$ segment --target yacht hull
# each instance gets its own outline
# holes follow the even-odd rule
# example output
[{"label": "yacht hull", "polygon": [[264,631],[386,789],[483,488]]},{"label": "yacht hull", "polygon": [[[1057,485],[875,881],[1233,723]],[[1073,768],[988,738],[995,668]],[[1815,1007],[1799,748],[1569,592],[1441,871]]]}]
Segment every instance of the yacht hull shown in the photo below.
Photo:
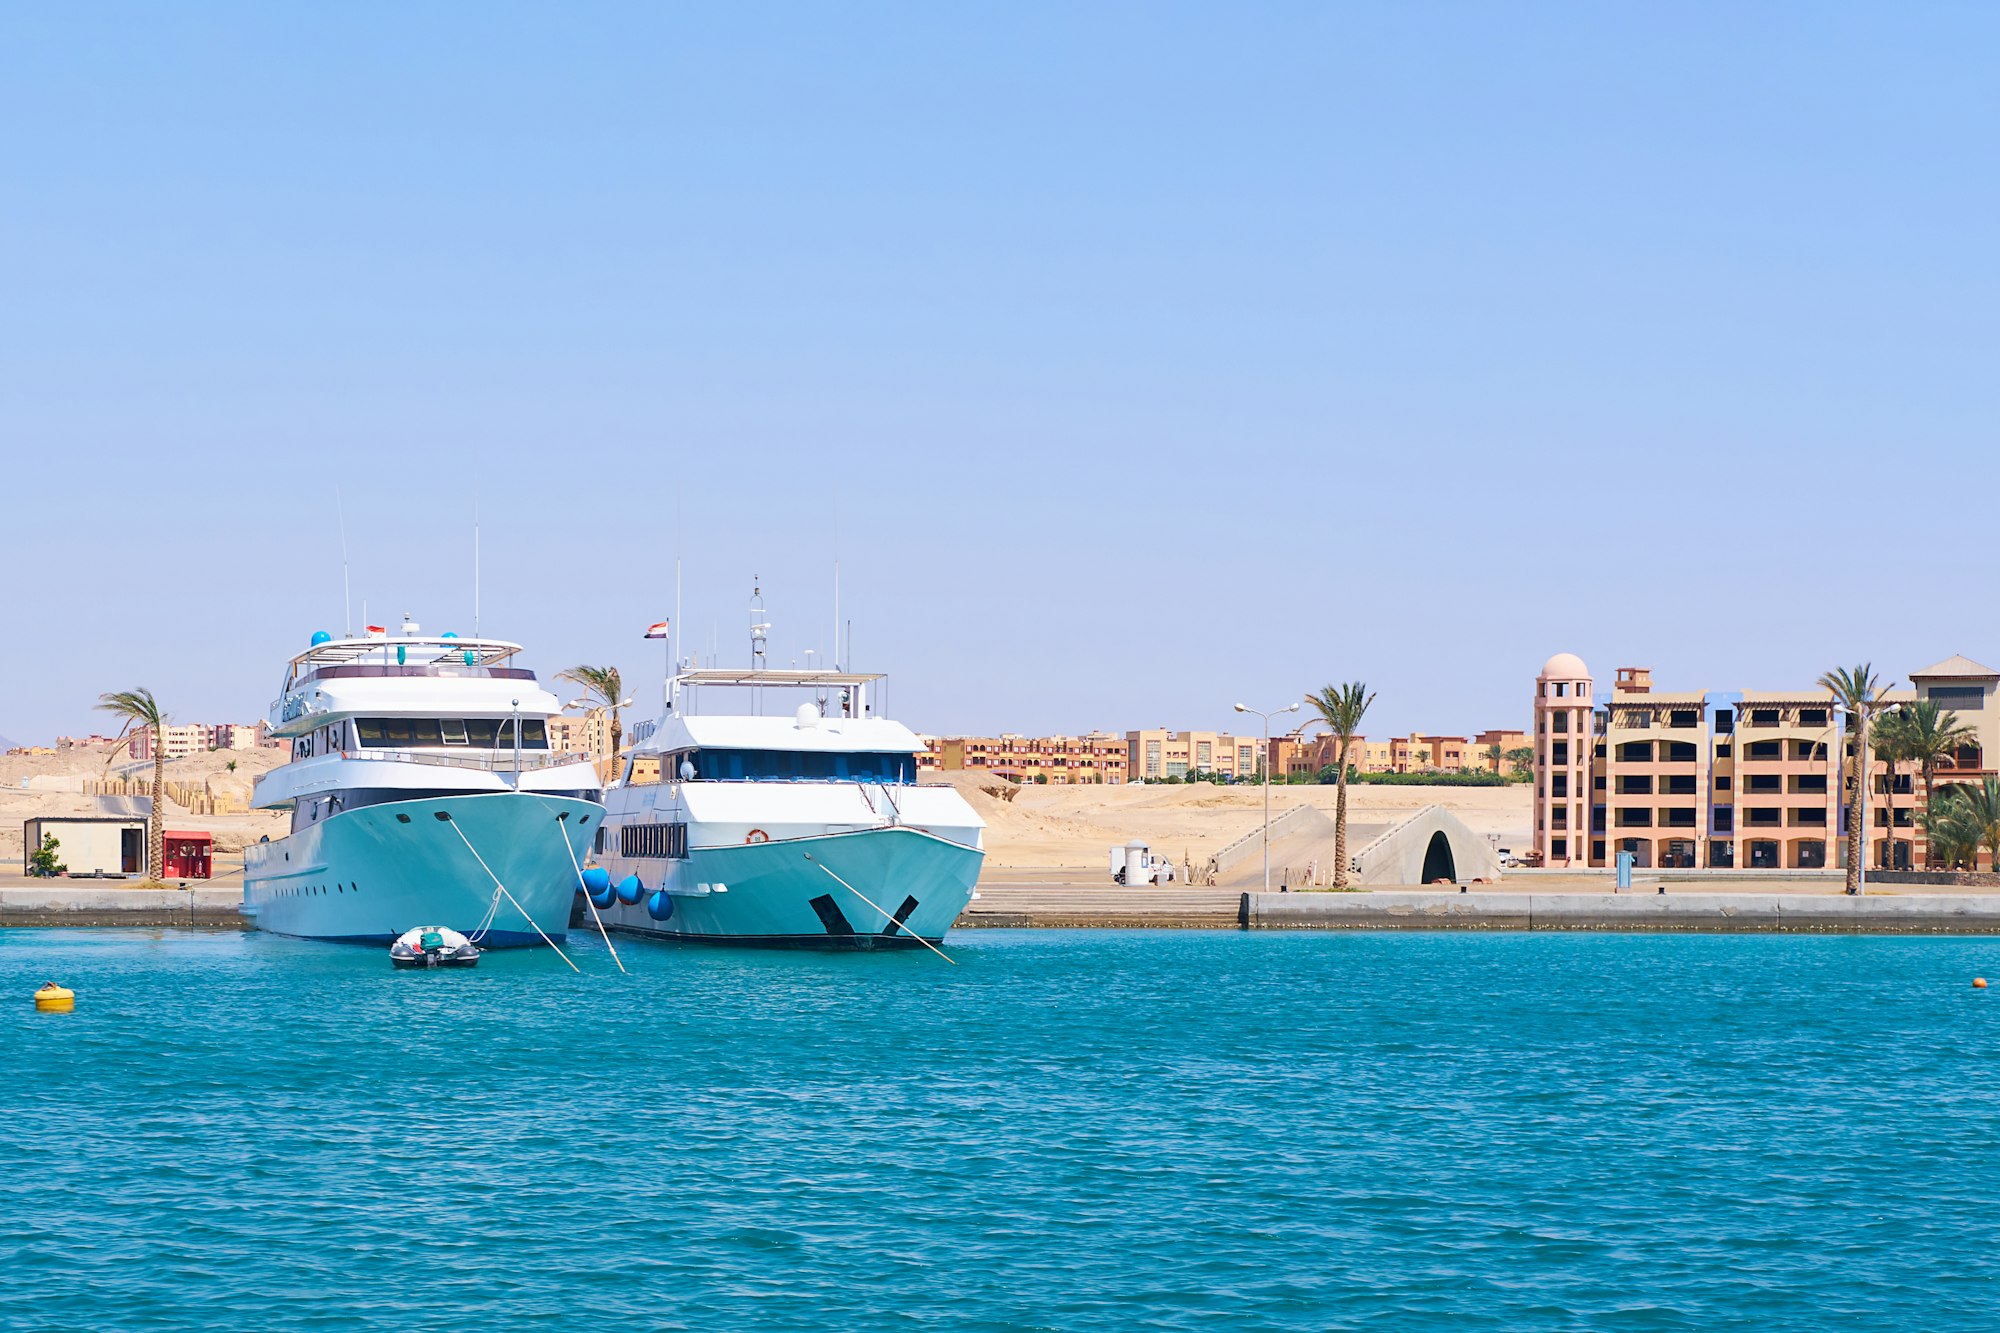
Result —
[{"label": "yacht hull", "polygon": [[[970,900],[984,857],[980,850],[909,827],[882,828],[691,850],[686,860],[621,862],[619,873],[637,873],[647,893],[637,905],[616,904],[601,914],[609,927],[646,936],[728,944],[831,949],[921,948],[920,939],[939,942]],[[666,920],[654,920],[647,902],[664,883],[673,909]]]},{"label": "yacht hull", "polygon": [[[577,880],[576,864],[589,854],[604,808],[592,801],[526,791],[435,797],[380,803],[338,813],[276,841],[250,845],[245,854],[244,911],[260,930],[304,938],[388,943],[417,925],[442,925],[471,937],[483,948],[539,944],[542,933],[562,941]],[[496,877],[515,901],[496,893]]]}]

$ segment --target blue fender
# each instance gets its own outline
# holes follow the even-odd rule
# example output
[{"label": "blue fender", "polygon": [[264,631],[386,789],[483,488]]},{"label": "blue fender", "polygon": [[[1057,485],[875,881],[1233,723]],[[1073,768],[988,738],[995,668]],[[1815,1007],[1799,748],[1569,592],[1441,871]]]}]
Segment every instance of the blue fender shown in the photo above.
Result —
[{"label": "blue fender", "polygon": [[673,905],[671,896],[662,888],[653,892],[647,899],[647,909],[649,916],[655,920],[664,921],[672,917]]},{"label": "blue fender", "polygon": [[609,888],[610,880],[608,869],[601,867],[591,867],[581,871],[581,886],[583,891],[594,894]]},{"label": "blue fender", "polygon": [[628,875],[617,884],[616,891],[617,899],[622,903],[629,905],[637,904],[645,894],[643,886],[637,875]]}]

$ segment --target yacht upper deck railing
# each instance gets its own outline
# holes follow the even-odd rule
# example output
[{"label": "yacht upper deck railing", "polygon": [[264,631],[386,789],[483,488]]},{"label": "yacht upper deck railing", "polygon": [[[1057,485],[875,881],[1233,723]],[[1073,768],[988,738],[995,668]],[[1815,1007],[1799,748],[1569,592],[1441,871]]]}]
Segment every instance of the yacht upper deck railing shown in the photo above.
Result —
[{"label": "yacht upper deck railing", "polygon": [[417,677],[430,676],[534,680],[533,671],[505,665],[522,650],[520,645],[505,641],[437,636],[403,635],[399,636],[331,640],[315,645],[289,662],[284,689],[286,693],[311,680],[362,677]]},{"label": "yacht upper deck railing", "polygon": [[395,762],[503,773],[538,770],[592,762],[590,756],[575,752],[554,753],[540,750],[504,751],[444,752],[429,750],[370,748],[338,752],[341,759]]}]

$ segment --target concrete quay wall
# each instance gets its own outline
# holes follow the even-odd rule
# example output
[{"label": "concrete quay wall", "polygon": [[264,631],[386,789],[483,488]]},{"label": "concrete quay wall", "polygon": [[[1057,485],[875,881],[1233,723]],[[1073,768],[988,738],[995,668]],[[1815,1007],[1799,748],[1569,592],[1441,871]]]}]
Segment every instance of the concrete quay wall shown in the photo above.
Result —
[{"label": "concrete quay wall", "polygon": [[2000,896],[1936,894],[1873,895],[1742,893],[1574,893],[1377,891],[1362,893],[1245,893],[1240,922],[1247,929],[1315,930],[1450,929],[1537,931],[1746,932],[1888,934],[2000,934]]},{"label": "concrete quay wall", "polygon": [[198,927],[245,930],[250,923],[241,915],[242,890],[235,885],[160,889],[90,885],[55,879],[23,885],[0,885],[0,927]]}]

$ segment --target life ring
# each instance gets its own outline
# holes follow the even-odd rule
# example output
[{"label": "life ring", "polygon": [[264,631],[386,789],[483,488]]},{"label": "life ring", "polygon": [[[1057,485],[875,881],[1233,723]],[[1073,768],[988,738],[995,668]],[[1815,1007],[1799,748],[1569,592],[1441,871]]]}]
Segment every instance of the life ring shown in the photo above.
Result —
[{"label": "life ring", "polygon": [[766,843],[770,840],[768,834],[760,828],[753,828],[747,834],[745,840],[746,844]]}]

